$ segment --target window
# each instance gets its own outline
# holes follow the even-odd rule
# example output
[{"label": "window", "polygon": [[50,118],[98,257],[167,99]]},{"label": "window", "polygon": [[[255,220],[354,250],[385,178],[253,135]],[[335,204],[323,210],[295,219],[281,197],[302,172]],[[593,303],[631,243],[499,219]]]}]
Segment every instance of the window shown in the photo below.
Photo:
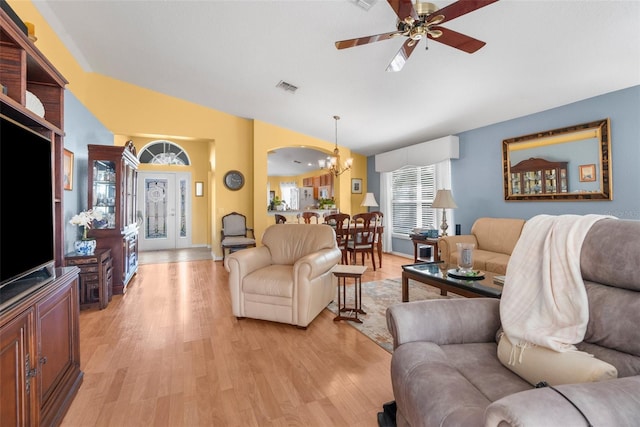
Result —
[{"label": "window", "polygon": [[164,140],[157,140],[150,143],[141,150],[139,156],[140,163],[170,165],[191,165],[187,154],[180,146],[170,141]]},{"label": "window", "polygon": [[436,210],[430,207],[436,195],[436,165],[418,167],[407,167],[391,172],[391,183],[392,233],[408,235],[412,232],[413,228],[426,228],[430,227],[437,228]]},{"label": "window", "polygon": [[298,203],[298,199],[294,197],[292,190],[296,189],[297,186],[295,181],[291,182],[280,182],[280,191],[282,196],[281,199],[283,204],[288,208],[295,210],[299,209]]}]

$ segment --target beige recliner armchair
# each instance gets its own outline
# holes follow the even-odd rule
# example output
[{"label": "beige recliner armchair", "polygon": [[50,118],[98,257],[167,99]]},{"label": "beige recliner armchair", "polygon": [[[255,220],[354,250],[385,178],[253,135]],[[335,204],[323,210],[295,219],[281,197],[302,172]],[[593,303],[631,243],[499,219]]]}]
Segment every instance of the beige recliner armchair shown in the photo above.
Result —
[{"label": "beige recliner armchair", "polygon": [[228,272],[233,314],[239,318],[246,317],[291,324],[305,329],[311,322],[334,298],[337,281],[331,272],[332,268],[340,262],[342,254],[337,245],[334,229],[324,224],[276,224],[267,228],[262,238],[262,246],[235,252],[225,259],[224,264]]}]

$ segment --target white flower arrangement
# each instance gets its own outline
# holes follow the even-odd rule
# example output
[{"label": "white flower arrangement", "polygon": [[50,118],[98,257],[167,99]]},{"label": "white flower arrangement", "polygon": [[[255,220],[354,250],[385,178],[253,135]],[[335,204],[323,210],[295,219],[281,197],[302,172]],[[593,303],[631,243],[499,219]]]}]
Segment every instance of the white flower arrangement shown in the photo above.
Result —
[{"label": "white flower arrangement", "polygon": [[87,230],[91,228],[94,220],[99,221],[103,219],[102,211],[91,209],[89,210],[80,212],[80,213],[72,217],[69,223],[74,225],[83,226],[83,239],[87,239]]}]

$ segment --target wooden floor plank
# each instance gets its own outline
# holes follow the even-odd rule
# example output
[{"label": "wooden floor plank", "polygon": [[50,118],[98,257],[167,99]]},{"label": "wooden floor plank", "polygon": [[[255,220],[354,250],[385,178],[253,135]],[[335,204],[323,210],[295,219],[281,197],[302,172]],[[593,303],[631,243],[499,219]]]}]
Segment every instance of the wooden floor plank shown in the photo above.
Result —
[{"label": "wooden floor plank", "polygon": [[[105,310],[83,310],[80,315],[81,368],[84,372],[84,381],[61,426],[164,426],[168,427],[197,426],[377,426],[376,415],[384,403],[393,400],[389,374],[390,354],[345,322],[333,322],[334,314],[325,309],[305,330],[288,325],[251,319],[238,320],[232,315],[226,272],[221,262],[210,259],[141,265],[124,295],[116,295]],[[363,282],[401,277],[401,265],[411,263],[409,259],[385,254],[383,267],[374,272],[370,267],[364,275]]]}]

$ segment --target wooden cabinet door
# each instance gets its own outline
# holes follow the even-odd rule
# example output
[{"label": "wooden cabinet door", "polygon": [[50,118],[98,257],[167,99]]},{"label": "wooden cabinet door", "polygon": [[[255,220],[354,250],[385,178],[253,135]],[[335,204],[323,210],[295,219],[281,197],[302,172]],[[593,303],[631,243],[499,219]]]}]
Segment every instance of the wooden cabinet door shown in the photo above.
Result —
[{"label": "wooden cabinet door", "polygon": [[33,322],[33,309],[25,311],[0,329],[0,418],[2,426],[26,426],[36,424],[34,412],[37,406],[34,400],[36,393],[35,380],[31,374],[34,367],[33,359],[34,357],[33,346],[29,339],[33,336],[32,328]]},{"label": "wooden cabinet door", "polygon": [[60,390],[69,387],[75,372],[79,370],[80,361],[79,357],[78,316],[78,295],[77,291],[78,283],[76,278],[71,284],[59,288],[36,305],[36,318],[37,322],[36,333],[38,344],[38,360],[39,376],[38,391],[42,425],[55,425],[56,418],[61,415],[61,406],[65,403],[60,401]]}]

